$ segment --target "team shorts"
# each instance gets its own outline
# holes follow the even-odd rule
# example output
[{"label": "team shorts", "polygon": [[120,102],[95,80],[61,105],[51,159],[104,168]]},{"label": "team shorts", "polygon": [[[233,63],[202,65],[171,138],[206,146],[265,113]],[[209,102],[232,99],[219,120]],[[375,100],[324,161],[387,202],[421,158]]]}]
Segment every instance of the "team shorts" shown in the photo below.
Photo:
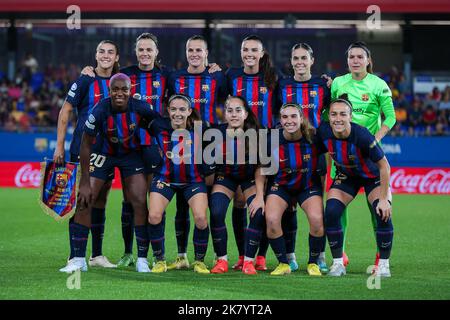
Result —
[{"label": "team shorts", "polygon": [[162,159],[159,146],[155,143],[151,145],[143,145],[142,148],[142,156],[144,163],[144,173],[147,175],[153,174],[159,172],[162,163]]},{"label": "team shorts", "polygon": [[227,177],[223,174],[221,173],[217,173],[214,180],[214,184],[221,185],[225,187],[234,192],[236,192],[237,189],[240,185],[243,192],[249,188],[255,186],[255,181],[253,177],[253,179],[241,180],[235,179],[231,177]]},{"label": "team shorts", "polygon": [[130,176],[144,173],[144,164],[142,158],[141,153],[135,151],[124,155],[116,156],[111,156],[102,154],[92,153],[90,157],[90,176],[106,181],[114,179],[114,170],[116,166],[119,169],[122,179],[124,179]]},{"label": "team shorts", "polygon": [[281,186],[276,183],[269,183],[267,186],[266,197],[272,194],[278,196],[284,200],[289,206],[292,204],[292,199],[295,199],[301,207],[303,202],[313,196],[323,196],[323,190],[321,186],[316,184],[309,188],[301,191],[295,190],[290,190],[283,186]]},{"label": "team shorts", "polygon": [[369,195],[376,187],[380,186],[380,177],[372,178],[365,178],[349,176],[345,175],[341,173],[337,172],[335,177],[330,188],[333,188],[341,190],[349,194],[355,198],[361,187],[365,187],[364,188],[366,195]]},{"label": "team shorts", "polygon": [[199,193],[207,193],[207,188],[205,182],[182,184],[176,184],[165,182],[158,177],[154,177],[150,188],[150,192],[155,192],[160,194],[170,201],[171,201],[175,193],[182,193],[186,201],[188,201],[195,195]]}]

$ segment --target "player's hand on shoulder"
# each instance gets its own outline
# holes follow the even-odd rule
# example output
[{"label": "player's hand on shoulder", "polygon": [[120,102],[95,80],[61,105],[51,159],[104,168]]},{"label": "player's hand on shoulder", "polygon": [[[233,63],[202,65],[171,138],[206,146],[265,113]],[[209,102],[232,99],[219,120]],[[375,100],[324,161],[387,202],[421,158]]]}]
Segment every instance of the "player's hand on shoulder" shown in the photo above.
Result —
[{"label": "player's hand on shoulder", "polygon": [[328,82],[326,83],[328,88],[332,88],[331,87],[333,80],[331,77],[326,74],[322,74],[324,75],[320,76]]},{"label": "player's hand on shoulder", "polygon": [[82,75],[86,75],[91,77],[95,77],[94,68],[95,67],[90,66],[86,66],[82,69],[81,73]]},{"label": "player's hand on shoulder", "polygon": [[219,72],[217,71],[222,71],[221,67],[218,64],[214,63],[210,63],[208,64],[209,68],[208,72],[210,73]]},{"label": "player's hand on shoulder", "polygon": [[381,216],[382,220],[386,222],[388,221],[392,214],[392,210],[391,203],[386,199],[380,199],[376,209],[377,214]]}]

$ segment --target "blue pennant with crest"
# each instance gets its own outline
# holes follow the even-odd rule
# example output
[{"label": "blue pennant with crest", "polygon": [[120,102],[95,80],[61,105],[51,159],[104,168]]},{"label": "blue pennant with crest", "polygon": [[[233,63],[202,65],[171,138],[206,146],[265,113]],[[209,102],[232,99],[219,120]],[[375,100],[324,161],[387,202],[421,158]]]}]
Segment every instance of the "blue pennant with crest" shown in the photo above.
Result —
[{"label": "blue pennant with crest", "polygon": [[44,212],[59,221],[70,219],[75,213],[80,176],[80,168],[78,163],[66,162],[63,165],[57,164],[51,160],[45,159],[45,161],[41,163],[41,173],[40,194],[39,203]]}]

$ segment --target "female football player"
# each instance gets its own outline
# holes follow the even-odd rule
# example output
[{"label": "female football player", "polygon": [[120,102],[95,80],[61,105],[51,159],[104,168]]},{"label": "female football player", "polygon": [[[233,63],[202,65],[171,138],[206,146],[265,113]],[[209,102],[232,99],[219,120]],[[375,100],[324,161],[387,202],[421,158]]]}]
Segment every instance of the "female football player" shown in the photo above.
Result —
[{"label": "female football player", "polygon": [[[217,164],[213,188],[210,198],[211,226],[211,231],[215,253],[217,258],[215,265],[212,269],[211,273],[224,273],[228,271],[227,243],[227,232],[225,220],[229,204],[238,188],[241,187],[246,202],[250,206],[255,198],[256,193],[255,180],[255,174],[258,159],[257,138],[258,130],[260,126],[255,116],[247,105],[247,101],[243,97],[229,96],[225,103],[225,117],[226,123],[218,125],[222,135],[223,143],[220,149],[222,156],[222,164]],[[243,273],[248,274],[256,274],[253,260],[259,245],[264,219],[261,210],[255,214],[251,214],[250,224],[246,231]],[[251,141],[245,141],[248,134]]]},{"label": "female football player", "polygon": [[318,129],[320,139],[334,161],[337,171],[331,187],[327,195],[325,215],[325,225],[328,240],[333,257],[333,263],[328,274],[332,276],[341,276],[346,274],[343,258],[343,243],[344,239],[341,220],[341,216],[348,205],[356,196],[360,188],[364,187],[372,218],[376,221],[375,228],[377,248],[380,255],[378,266],[373,270],[377,276],[390,277],[389,260],[392,247],[393,235],[393,227],[391,219],[392,210],[391,203],[392,199],[389,186],[390,174],[390,167],[377,139],[364,127],[352,122],[352,115],[354,108],[350,102],[342,98],[333,101],[330,106],[329,115],[330,122],[323,122]]},{"label": "female football player", "polygon": [[[119,71],[119,51],[117,45],[111,41],[107,40],[103,40],[97,45],[95,58],[98,63],[94,70],[94,77],[82,75],[73,83],[69,91],[59,114],[57,132],[57,143],[54,154],[53,159],[56,163],[64,163],[65,159],[65,151],[64,146],[67,128],[73,109],[77,111],[78,118],[70,146],[70,162],[78,162],[83,128],[89,114],[100,100],[109,96],[108,85],[110,77]],[[92,238],[92,255],[89,261],[89,266],[94,266],[110,268],[117,267],[109,262],[102,252],[102,244],[105,221],[105,206],[112,179],[106,182],[97,199],[92,206],[92,224],[91,228]],[[69,220],[69,236],[72,250],[74,219]],[[74,256],[74,252],[71,250],[69,258],[69,263]]]},{"label": "female football player", "polygon": [[[396,122],[391,90],[385,81],[373,74],[373,59],[370,51],[364,42],[355,42],[350,45],[346,52],[349,71],[346,75],[341,76],[334,79],[331,89],[332,100],[346,93],[353,106],[352,117],[353,122],[367,128],[371,134],[373,134],[379,143]],[[345,252],[345,238],[347,227],[348,217],[348,208],[343,213],[344,243],[344,264],[348,265],[348,258]],[[331,177],[335,177],[335,166],[332,166]],[[376,220],[371,220],[375,232],[376,224]],[[377,253],[375,261],[376,266],[380,255],[379,254]],[[384,113],[384,122],[381,118],[381,113]]]},{"label": "female football player", "polygon": [[278,275],[289,274],[291,270],[286,255],[286,247],[282,225],[282,216],[291,203],[291,198],[295,199],[306,214],[310,225],[309,244],[309,259],[307,269],[308,274],[312,276],[321,276],[317,261],[325,240],[323,222],[323,204],[322,195],[323,191],[320,177],[317,171],[319,156],[322,151],[317,147],[314,134],[314,129],[304,116],[300,105],[291,103],[281,105],[280,114],[280,122],[282,127],[279,131],[279,147],[273,151],[272,158],[279,163],[277,171],[268,178],[265,207],[265,212],[267,227],[267,235],[272,248],[280,264],[270,275]]}]

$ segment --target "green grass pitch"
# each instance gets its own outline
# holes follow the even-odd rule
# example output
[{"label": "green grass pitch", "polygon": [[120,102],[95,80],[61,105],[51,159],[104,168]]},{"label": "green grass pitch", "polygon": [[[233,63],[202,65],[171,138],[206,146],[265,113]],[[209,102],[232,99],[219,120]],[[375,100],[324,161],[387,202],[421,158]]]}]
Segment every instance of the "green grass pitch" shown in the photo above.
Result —
[{"label": "green grass pitch", "polygon": [[[43,213],[37,203],[38,189],[12,189],[2,188],[0,192],[0,212],[2,219],[0,226],[0,299],[224,299],[388,299],[450,299],[450,196],[396,195],[394,199],[394,215],[393,220],[395,231],[394,245],[391,261],[392,278],[381,280],[380,289],[368,290],[366,268],[374,261],[375,243],[368,211],[362,194],[350,206],[349,231],[346,250],[350,259],[347,276],[340,278],[319,277],[311,278],[306,273],[308,228],[304,214],[300,210],[296,252],[300,270],[288,276],[280,277],[269,276],[269,272],[261,272],[256,276],[248,276],[232,271],[223,275],[200,275],[190,271],[172,271],[162,274],[138,274],[132,267],[128,270],[110,270],[90,268],[88,272],[81,273],[80,290],[69,290],[66,284],[68,275],[57,271],[65,264],[69,249],[68,245],[67,222],[59,223]],[[114,262],[118,261],[123,251],[120,223],[121,191],[113,190],[107,208],[107,221],[103,248],[104,254]],[[172,261],[176,255],[174,228],[174,202],[169,206],[166,227],[166,256],[168,261]],[[231,226],[230,211],[227,218],[229,236],[228,251],[231,265],[238,258]],[[276,265],[276,260],[270,248],[268,254],[268,266],[271,271]],[[213,256],[212,242],[210,238],[206,262],[211,267]],[[191,230],[188,252],[191,262],[193,258],[192,233],[193,223],[191,218]],[[327,248],[327,262],[331,263],[331,255]],[[88,256],[92,246],[88,242]]]}]

